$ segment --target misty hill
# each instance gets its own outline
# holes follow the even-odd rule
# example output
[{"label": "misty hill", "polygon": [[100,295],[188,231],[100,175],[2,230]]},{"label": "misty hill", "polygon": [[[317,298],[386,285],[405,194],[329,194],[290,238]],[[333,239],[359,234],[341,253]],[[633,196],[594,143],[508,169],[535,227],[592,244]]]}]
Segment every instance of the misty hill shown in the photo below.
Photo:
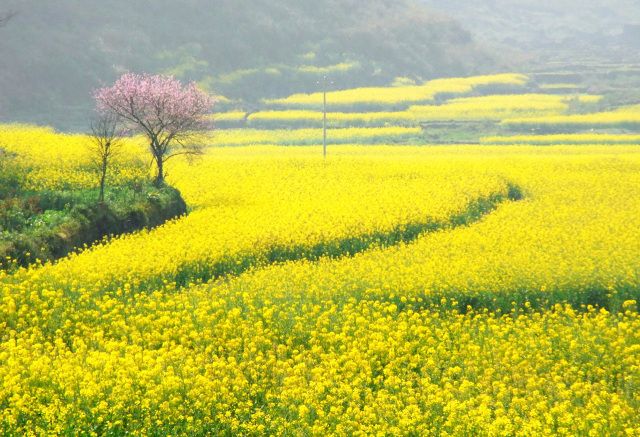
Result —
[{"label": "misty hill", "polygon": [[449,0],[420,0],[433,10],[449,14],[458,20],[480,40],[521,51],[525,57],[535,57],[534,61],[565,60],[569,58],[573,61],[598,58],[605,61],[623,62],[631,60],[638,62],[637,52],[640,47],[640,3],[635,0]]},{"label": "misty hill", "polygon": [[329,74],[337,89],[363,85],[389,84],[397,76],[418,80],[491,71],[492,59],[475,45],[469,33],[451,19],[432,13],[414,0],[279,0],[185,0],[178,2],[170,0],[59,0],[51,3],[38,0],[3,0],[2,8],[19,11],[19,15],[0,31],[0,52],[3,66],[0,72],[0,120],[32,121],[66,127],[83,128],[92,106],[90,94],[94,88],[111,82],[124,71],[168,73],[186,80],[196,80],[212,91],[233,99],[255,102],[264,97],[279,97],[295,92],[317,90],[319,77]]}]

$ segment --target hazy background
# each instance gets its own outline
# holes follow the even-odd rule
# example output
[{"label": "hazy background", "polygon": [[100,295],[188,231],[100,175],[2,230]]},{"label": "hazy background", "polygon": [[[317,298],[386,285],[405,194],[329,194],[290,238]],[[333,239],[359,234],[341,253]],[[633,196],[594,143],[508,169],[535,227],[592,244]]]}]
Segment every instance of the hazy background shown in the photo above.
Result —
[{"label": "hazy background", "polygon": [[198,81],[204,87],[231,100],[222,107],[256,108],[262,98],[316,90],[318,78],[329,74],[336,88],[418,82],[432,78],[509,71],[515,71],[576,81],[592,91],[624,89],[639,82],[640,4],[637,0],[369,0],[50,0],[2,0],[0,9],[19,12],[0,32],[0,121],[20,121],[50,124],[65,130],[84,130],[92,105],[91,90],[111,82],[126,71],[172,74],[182,79]]}]

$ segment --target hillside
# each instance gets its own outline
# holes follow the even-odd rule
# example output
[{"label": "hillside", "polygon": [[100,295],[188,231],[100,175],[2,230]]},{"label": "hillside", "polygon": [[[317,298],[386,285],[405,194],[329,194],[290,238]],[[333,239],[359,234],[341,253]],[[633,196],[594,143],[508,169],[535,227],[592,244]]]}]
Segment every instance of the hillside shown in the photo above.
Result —
[{"label": "hillside", "polygon": [[597,59],[607,61],[623,62],[638,61],[637,52],[640,42],[638,36],[640,21],[640,6],[636,0],[614,0],[606,2],[595,0],[490,0],[452,0],[445,2],[437,0],[420,0],[432,10],[449,14],[455,18],[481,41],[522,52],[522,57],[532,59],[536,63],[547,60],[564,60],[571,59],[572,62]]},{"label": "hillside", "polygon": [[188,80],[197,80],[212,91],[230,98],[253,102],[265,97],[281,97],[295,92],[316,90],[319,77],[329,73],[337,88],[390,83],[397,75],[419,80],[445,76],[460,75],[489,70],[493,60],[473,43],[471,36],[450,18],[429,12],[413,0],[396,1],[376,0],[364,2],[353,0],[294,1],[238,0],[189,0],[178,3],[165,0],[128,2],[124,0],[106,2],[70,0],[43,2],[36,0],[5,0],[3,8],[20,12],[1,32],[0,47],[4,64],[0,74],[0,120],[27,121],[51,124],[61,128],[83,128],[91,106],[90,95],[92,89],[113,80],[126,70],[169,73]]}]

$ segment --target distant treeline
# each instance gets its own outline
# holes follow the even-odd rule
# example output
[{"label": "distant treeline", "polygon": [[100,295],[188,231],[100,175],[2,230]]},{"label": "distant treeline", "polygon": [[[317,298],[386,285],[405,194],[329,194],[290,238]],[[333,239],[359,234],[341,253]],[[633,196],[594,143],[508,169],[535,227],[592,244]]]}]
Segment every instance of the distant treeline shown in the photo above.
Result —
[{"label": "distant treeline", "polygon": [[0,44],[3,66],[0,76],[0,120],[32,121],[55,125],[60,128],[85,127],[92,89],[112,81],[125,70],[172,74],[183,80],[196,80],[213,92],[248,105],[261,99],[317,90],[319,78],[329,75],[335,88],[387,84],[399,76],[414,80],[468,74],[491,70],[492,59],[475,45],[470,35],[452,20],[429,12],[415,0],[386,1],[382,0],[284,0],[276,2],[264,0],[188,0],[177,2],[166,0],[130,2],[125,0],[99,1],[62,0],[53,2],[34,0],[5,0],[2,7],[19,13],[1,32]]}]

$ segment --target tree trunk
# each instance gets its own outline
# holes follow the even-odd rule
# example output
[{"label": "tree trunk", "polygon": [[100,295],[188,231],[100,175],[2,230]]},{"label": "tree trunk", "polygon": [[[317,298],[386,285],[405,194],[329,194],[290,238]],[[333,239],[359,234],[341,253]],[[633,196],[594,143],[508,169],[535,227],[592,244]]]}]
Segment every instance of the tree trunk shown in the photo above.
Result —
[{"label": "tree trunk", "polygon": [[164,184],[164,167],[163,169],[164,162],[162,156],[156,156],[157,169],[157,173],[156,177],[155,182],[156,187],[162,187]]},{"label": "tree trunk", "polygon": [[103,159],[101,171],[100,188],[99,198],[99,202],[102,203],[104,202],[104,196],[106,177],[107,170],[107,166],[108,164],[106,159]]},{"label": "tree trunk", "polygon": [[152,137],[150,147],[157,167],[157,171],[156,178],[154,182],[155,186],[159,188],[164,185],[164,152],[156,137]]},{"label": "tree trunk", "polygon": [[103,173],[101,177],[100,185],[99,202],[102,203],[104,202],[104,198],[105,180],[105,174]]}]

